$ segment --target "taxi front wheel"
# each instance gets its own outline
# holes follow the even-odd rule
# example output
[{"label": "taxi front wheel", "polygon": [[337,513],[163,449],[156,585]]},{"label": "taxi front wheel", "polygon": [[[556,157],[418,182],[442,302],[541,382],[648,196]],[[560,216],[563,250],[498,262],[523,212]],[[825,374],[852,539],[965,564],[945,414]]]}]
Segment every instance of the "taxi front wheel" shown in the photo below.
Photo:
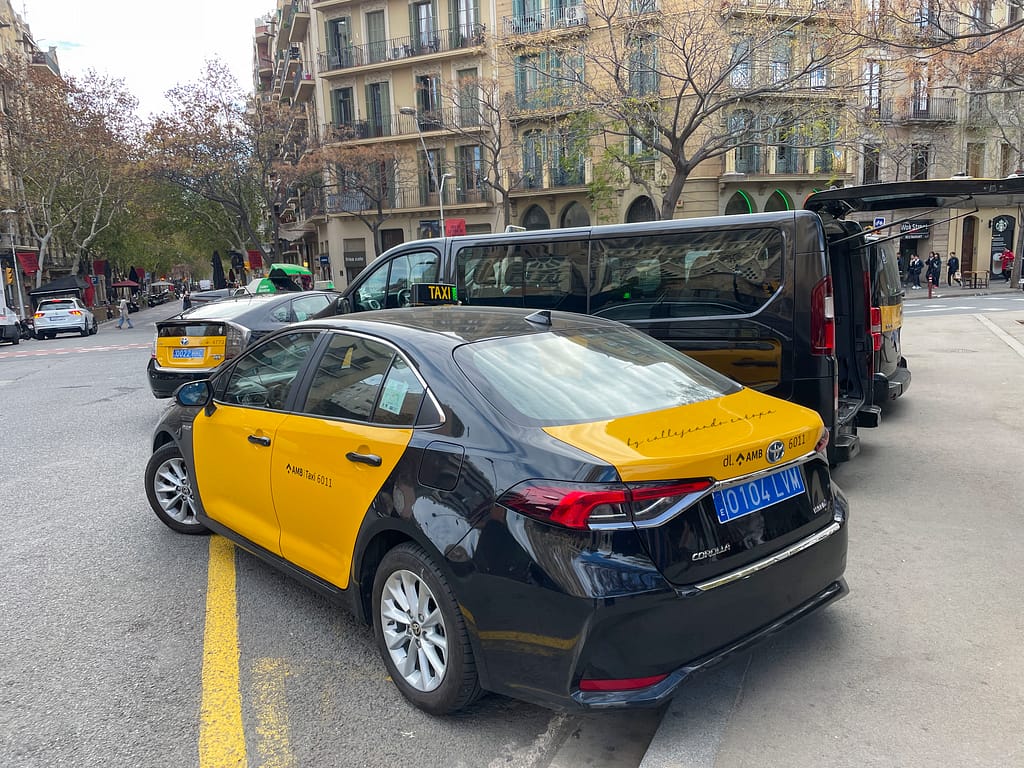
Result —
[{"label": "taxi front wheel", "polygon": [[390,676],[403,695],[418,708],[435,715],[449,714],[466,707],[481,695],[474,657],[467,630],[451,589],[443,575],[424,550],[416,544],[406,543],[393,548],[384,557],[374,577],[373,596],[374,631],[377,644]]},{"label": "taxi front wheel", "polygon": [[210,531],[197,520],[192,486],[189,480],[188,468],[177,446],[173,444],[167,444],[156,450],[148,462],[145,475],[147,496],[152,509],[162,522],[176,532],[187,534],[206,534]]}]

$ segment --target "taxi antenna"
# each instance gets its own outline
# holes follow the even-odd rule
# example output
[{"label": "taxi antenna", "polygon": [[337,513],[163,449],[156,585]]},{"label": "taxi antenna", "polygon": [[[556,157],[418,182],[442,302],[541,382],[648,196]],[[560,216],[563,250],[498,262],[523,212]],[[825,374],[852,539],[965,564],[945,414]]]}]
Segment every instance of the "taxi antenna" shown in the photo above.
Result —
[{"label": "taxi antenna", "polygon": [[550,326],[552,325],[551,314],[550,310],[540,310],[529,315],[525,318],[527,322],[543,325]]}]

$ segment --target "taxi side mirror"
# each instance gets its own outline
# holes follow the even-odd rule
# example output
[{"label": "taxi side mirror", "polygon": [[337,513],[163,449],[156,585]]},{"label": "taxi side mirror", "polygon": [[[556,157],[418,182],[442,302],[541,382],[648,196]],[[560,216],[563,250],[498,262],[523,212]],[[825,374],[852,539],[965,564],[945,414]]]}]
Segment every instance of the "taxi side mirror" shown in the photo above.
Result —
[{"label": "taxi side mirror", "polygon": [[204,379],[199,381],[188,382],[179,386],[174,395],[176,402],[180,405],[187,407],[202,407],[208,405],[212,399],[212,389],[208,380]]}]

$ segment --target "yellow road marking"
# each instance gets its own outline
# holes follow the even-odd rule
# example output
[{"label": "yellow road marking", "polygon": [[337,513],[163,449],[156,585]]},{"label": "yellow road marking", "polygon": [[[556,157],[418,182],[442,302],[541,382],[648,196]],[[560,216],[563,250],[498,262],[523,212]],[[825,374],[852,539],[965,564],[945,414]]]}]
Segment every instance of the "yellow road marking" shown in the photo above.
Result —
[{"label": "yellow road marking", "polygon": [[290,748],[288,716],[284,691],[288,670],[284,659],[276,658],[263,658],[257,662],[254,669],[253,682],[256,693],[256,700],[258,747],[261,759],[260,764],[261,768],[294,768],[295,760]]},{"label": "yellow road marking", "polygon": [[202,697],[199,742],[199,768],[226,768],[230,766],[247,766],[246,746],[242,719],[239,680],[239,653],[237,624],[236,585],[233,544],[220,536],[211,536],[210,540],[202,678]]}]

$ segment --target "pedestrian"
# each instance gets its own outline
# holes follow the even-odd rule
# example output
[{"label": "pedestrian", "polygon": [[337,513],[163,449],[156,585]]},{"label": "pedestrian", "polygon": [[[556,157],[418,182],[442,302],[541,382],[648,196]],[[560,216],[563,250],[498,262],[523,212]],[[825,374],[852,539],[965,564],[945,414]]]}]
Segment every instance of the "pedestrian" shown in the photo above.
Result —
[{"label": "pedestrian", "polygon": [[955,253],[956,252],[950,252],[947,262],[947,285],[951,286],[954,279],[958,284],[963,285],[959,275],[959,260]]},{"label": "pedestrian", "polygon": [[191,308],[192,304],[190,293],[187,289],[183,294],[182,299],[182,309],[183,311]]},{"label": "pedestrian", "polygon": [[1007,247],[1005,247],[1000,257],[1001,269],[1002,276],[1007,283],[1009,283],[1013,264],[1015,257],[1014,253]]},{"label": "pedestrian", "polygon": [[926,277],[928,282],[935,287],[939,286],[939,281],[941,270],[941,258],[938,252],[931,252],[926,263]]},{"label": "pedestrian", "polygon": [[121,329],[124,323],[127,322],[127,328],[132,329],[133,325],[129,315],[129,303],[127,297],[122,297],[119,303],[119,319],[116,328]]},{"label": "pedestrian", "polygon": [[917,254],[913,254],[908,264],[908,274],[912,288],[921,289],[920,279],[921,273],[924,266],[923,262]]}]

